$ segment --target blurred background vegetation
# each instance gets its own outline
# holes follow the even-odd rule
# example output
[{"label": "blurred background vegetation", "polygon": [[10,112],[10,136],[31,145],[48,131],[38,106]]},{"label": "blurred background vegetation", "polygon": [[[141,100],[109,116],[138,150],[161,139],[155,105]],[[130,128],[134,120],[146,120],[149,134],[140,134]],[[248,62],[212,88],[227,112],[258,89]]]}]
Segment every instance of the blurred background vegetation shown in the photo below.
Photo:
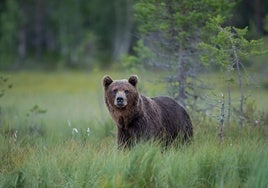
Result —
[{"label": "blurred background vegetation", "polygon": [[[137,55],[137,51],[134,48],[137,42],[140,38],[140,33],[138,29],[139,21],[137,21],[133,7],[138,1],[136,0],[115,0],[111,1],[97,0],[67,0],[63,1],[45,0],[0,0],[0,66],[1,70],[34,69],[48,69],[71,68],[90,69],[94,67],[105,67],[116,64],[126,55]],[[248,27],[249,31],[246,37],[252,39],[266,37],[268,33],[268,2],[264,0],[241,0],[237,1],[221,1],[225,3],[235,2],[236,4],[229,13],[229,18],[225,22],[226,25],[231,25],[240,28]]]}]

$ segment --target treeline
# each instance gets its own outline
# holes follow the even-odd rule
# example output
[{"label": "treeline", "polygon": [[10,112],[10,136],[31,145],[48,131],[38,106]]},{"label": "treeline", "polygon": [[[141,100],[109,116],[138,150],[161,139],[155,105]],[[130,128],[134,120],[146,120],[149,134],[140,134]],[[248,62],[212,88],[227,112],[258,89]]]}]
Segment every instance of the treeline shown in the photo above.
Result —
[{"label": "treeline", "polygon": [[[70,67],[77,68],[90,67],[97,64],[104,66],[112,62],[116,62],[124,54],[131,53],[136,40],[140,37],[136,29],[137,25],[134,18],[133,6],[139,0],[115,0],[111,1],[99,0],[61,0],[57,1],[53,0],[2,0],[0,3],[0,69],[7,69],[27,68],[32,66],[53,68],[62,67]],[[250,37],[261,36],[267,34],[268,2],[261,0],[249,1],[251,0],[242,0],[236,6],[231,24],[241,27],[250,26]]]}]

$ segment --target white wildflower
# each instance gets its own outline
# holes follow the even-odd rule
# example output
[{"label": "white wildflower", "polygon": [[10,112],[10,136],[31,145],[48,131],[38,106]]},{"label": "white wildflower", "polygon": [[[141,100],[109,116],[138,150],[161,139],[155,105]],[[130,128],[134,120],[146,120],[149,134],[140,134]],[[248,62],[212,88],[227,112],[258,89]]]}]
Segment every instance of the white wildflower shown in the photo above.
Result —
[{"label": "white wildflower", "polygon": [[19,131],[15,130],[13,137],[14,137],[14,142],[16,142],[17,138],[17,132]]},{"label": "white wildflower", "polygon": [[72,134],[78,133],[78,130],[75,128],[72,129]]},{"label": "white wildflower", "polygon": [[90,132],[90,128],[87,128],[87,134],[89,137]]},{"label": "white wildflower", "polygon": [[68,126],[71,127],[71,122],[68,120],[67,119]]}]

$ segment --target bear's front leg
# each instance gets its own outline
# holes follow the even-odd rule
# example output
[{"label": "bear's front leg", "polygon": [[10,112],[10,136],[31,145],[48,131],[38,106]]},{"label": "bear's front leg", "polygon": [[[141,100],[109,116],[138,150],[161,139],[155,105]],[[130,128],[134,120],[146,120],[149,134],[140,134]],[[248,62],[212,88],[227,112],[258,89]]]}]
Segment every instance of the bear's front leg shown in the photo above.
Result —
[{"label": "bear's front leg", "polygon": [[129,148],[133,145],[132,141],[133,139],[131,137],[130,132],[129,134],[128,130],[125,130],[121,128],[118,128],[117,137],[118,148],[121,149]]}]

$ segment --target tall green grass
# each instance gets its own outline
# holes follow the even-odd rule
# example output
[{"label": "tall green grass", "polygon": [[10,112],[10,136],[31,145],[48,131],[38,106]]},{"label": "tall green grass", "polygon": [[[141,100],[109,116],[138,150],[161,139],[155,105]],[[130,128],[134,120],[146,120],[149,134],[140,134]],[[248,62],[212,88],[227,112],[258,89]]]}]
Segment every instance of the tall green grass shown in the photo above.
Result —
[{"label": "tall green grass", "polygon": [[[0,99],[2,110],[0,132],[0,187],[205,187],[268,187],[268,150],[267,135],[262,127],[245,127],[241,133],[232,124],[230,133],[223,140],[223,144],[219,144],[217,136],[217,122],[206,119],[194,123],[194,140],[190,145],[177,148],[171,147],[165,151],[158,143],[140,143],[130,150],[122,151],[118,150],[116,144],[116,129],[104,105],[101,82],[104,72],[83,73],[79,72],[41,73],[22,72],[14,74],[10,73],[10,79],[14,86],[4,97]],[[143,82],[142,89],[150,96],[161,94],[163,90],[163,85],[150,84],[146,76]],[[39,113],[31,110],[36,104],[40,110],[46,109],[46,113]],[[114,76],[127,77],[116,72]]]},{"label": "tall green grass", "polygon": [[15,186],[32,187],[267,187],[268,180],[267,179],[268,152],[266,143],[257,139],[247,140],[248,141],[238,139],[232,144],[226,143],[220,146],[215,139],[211,138],[194,141],[190,146],[179,148],[171,148],[165,151],[158,145],[154,143],[143,143],[139,144],[130,151],[118,151],[114,144],[113,138],[109,138],[96,142],[87,142],[86,144],[76,139],[70,139],[62,143],[48,144],[44,141],[37,144],[24,146],[17,144],[10,145],[10,151],[4,151],[7,157],[1,156],[1,168],[6,170],[1,172],[0,186],[5,187]]}]

